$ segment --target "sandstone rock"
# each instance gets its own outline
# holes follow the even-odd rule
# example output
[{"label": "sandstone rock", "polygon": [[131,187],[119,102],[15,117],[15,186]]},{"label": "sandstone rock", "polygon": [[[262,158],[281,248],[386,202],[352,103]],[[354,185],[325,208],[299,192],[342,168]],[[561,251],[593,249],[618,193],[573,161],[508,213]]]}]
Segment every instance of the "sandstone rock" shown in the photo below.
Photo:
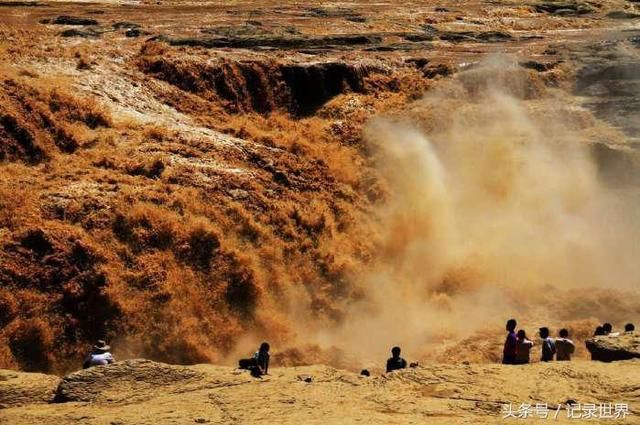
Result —
[{"label": "sandstone rock", "polygon": [[640,14],[624,11],[613,11],[605,15],[609,18],[614,19],[635,19],[640,18]]},{"label": "sandstone rock", "polygon": [[640,334],[634,333],[624,334],[617,337],[607,336],[602,336],[591,338],[585,342],[587,348],[590,352],[593,360],[608,362],[640,358]]},{"label": "sandstone rock", "polygon": [[69,30],[62,31],[60,34],[61,37],[69,38],[73,37],[86,38],[97,38],[101,35],[100,34],[92,30],[86,31],[75,29],[67,29]]},{"label": "sandstone rock", "polygon": [[56,388],[60,380],[58,377],[36,373],[27,373],[5,370],[0,370],[0,409],[19,406],[46,403],[50,402],[54,397]]},{"label": "sandstone rock", "polygon": [[86,402],[93,401],[118,401],[117,398],[122,396],[124,388],[131,394],[153,394],[155,389],[175,385],[180,382],[185,383],[193,382],[203,378],[203,374],[192,369],[182,366],[175,366],[142,359],[135,359],[115,363],[107,366],[98,366],[78,371],[64,377],[57,388],[55,402],[82,401]]},{"label": "sandstone rock", "polygon": [[72,25],[79,26],[96,25],[99,23],[94,19],[79,17],[70,16],[62,15],[64,16],[59,16],[54,20],[50,23],[57,25]]}]

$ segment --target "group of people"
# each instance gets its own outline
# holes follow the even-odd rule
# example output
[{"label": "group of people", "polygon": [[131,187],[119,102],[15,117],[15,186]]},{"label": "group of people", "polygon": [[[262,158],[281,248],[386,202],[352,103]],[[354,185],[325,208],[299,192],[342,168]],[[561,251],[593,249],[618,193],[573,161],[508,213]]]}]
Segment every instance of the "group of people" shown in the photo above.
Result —
[{"label": "group of people", "polygon": [[[506,324],[507,336],[504,344],[502,364],[518,365],[530,363],[530,352],[535,343],[528,338],[524,329],[519,329],[516,333],[517,323],[516,319],[509,319]],[[569,337],[569,331],[565,328],[561,329],[556,338],[552,338],[548,327],[540,327],[539,332],[541,347],[541,361],[546,362],[555,360],[560,361],[570,361],[572,355],[575,351],[575,344]],[[239,369],[250,370],[251,376],[258,377],[268,374],[270,355],[270,344],[264,341],[251,358],[239,359]],[[107,365],[116,361],[110,351],[110,346],[103,340],[98,340],[96,344],[92,347],[92,351],[83,364],[83,369],[99,365]],[[391,349],[392,356],[386,361],[386,373],[407,368],[407,361],[400,356],[401,348],[396,346]],[[603,336],[615,337],[620,335],[620,332],[614,333],[611,323],[605,323],[595,329],[594,337]],[[635,326],[631,323],[627,323],[624,328],[625,333],[635,332]],[[369,377],[369,371],[363,370],[362,374]]]},{"label": "group of people", "polygon": [[[527,338],[525,330],[521,329],[516,332],[517,322],[515,319],[509,319],[506,325],[507,335],[504,346],[502,363],[516,365],[530,363],[530,355],[531,349],[534,345],[534,342]],[[572,356],[575,351],[575,344],[569,337],[569,331],[565,328],[560,330],[557,338],[551,338],[549,327],[540,327],[539,334],[541,346],[541,361],[545,362],[554,361],[570,361]],[[619,336],[619,333],[612,333],[613,329],[611,323],[607,323],[597,327],[593,336]],[[629,323],[625,325],[625,332],[632,332],[636,329],[633,324]]]},{"label": "group of people", "polygon": [[[268,372],[270,356],[269,352],[270,346],[267,342],[263,342],[260,347],[251,358],[239,359],[238,369],[249,370],[252,376],[259,377],[267,374]],[[400,357],[401,351],[401,347],[396,346],[391,349],[392,356],[387,360],[386,367],[386,372],[388,373],[397,370],[403,369],[407,367],[407,362],[404,358]],[[360,374],[364,376],[370,376],[369,371],[365,369]]]},{"label": "group of people", "polygon": [[[613,326],[609,323],[605,323],[602,325],[597,327],[594,332],[594,337],[599,336],[605,336],[616,337],[621,334],[618,332],[613,332]],[[635,326],[631,323],[627,323],[624,328],[624,333],[630,333],[635,331]]]},{"label": "group of people", "polygon": [[[503,364],[512,364],[514,365],[530,363],[530,353],[534,343],[532,340],[528,339],[525,330],[521,329],[516,333],[517,322],[514,318],[507,321],[506,328],[508,332],[503,351]],[[555,359],[559,361],[567,361],[571,360],[571,356],[575,351],[575,344],[569,337],[569,333],[567,329],[561,329],[558,338],[552,339],[548,327],[542,327],[538,329],[541,342],[541,361],[547,362]]]}]

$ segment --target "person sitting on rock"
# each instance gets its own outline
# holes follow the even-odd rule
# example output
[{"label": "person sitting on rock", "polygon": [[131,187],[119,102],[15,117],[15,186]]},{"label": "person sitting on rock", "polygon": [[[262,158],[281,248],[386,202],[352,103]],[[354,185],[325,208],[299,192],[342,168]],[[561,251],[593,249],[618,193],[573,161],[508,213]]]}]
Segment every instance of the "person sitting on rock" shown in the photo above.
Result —
[{"label": "person sitting on rock", "polygon": [[557,351],[556,358],[557,361],[571,361],[571,356],[575,351],[575,345],[572,340],[569,339],[569,333],[567,329],[561,329],[559,333],[560,337],[555,339],[556,351]]},{"label": "person sitting on rock", "polygon": [[609,323],[604,323],[603,325],[604,335],[612,337],[617,337],[621,334],[618,332],[613,332],[612,325]]},{"label": "person sitting on rock", "polygon": [[553,340],[550,336],[549,328],[545,327],[539,328],[539,334],[542,341],[542,354],[541,361],[546,362],[553,361],[556,353],[556,349],[555,344]]},{"label": "person sitting on rock", "polygon": [[520,329],[517,334],[517,345],[516,360],[516,364],[526,364],[530,363],[530,351],[534,344],[532,341],[527,338],[525,330]]},{"label": "person sitting on rock", "polygon": [[252,358],[239,360],[239,368],[242,369],[249,370],[254,377],[259,377],[268,374],[270,356],[269,352],[270,346],[267,342],[263,342]]},{"label": "person sitting on rock", "polygon": [[633,323],[627,323],[624,328],[625,333],[632,333],[635,331],[635,327]]},{"label": "person sitting on rock", "polygon": [[115,361],[113,356],[110,352],[110,346],[106,344],[105,340],[98,340],[96,344],[93,347],[92,353],[89,355],[83,364],[84,369],[94,366],[105,365],[111,364]]},{"label": "person sitting on rock", "polygon": [[505,342],[503,350],[503,357],[502,364],[516,364],[517,344],[517,337],[515,331],[517,324],[516,319],[509,319],[506,324],[506,329],[508,332]]},{"label": "person sitting on rock", "polygon": [[605,332],[603,326],[597,326],[597,328],[596,328],[593,336],[601,336],[605,335]]},{"label": "person sitting on rock", "polygon": [[386,369],[387,373],[397,370],[403,369],[407,367],[407,363],[406,360],[400,357],[401,350],[399,346],[394,346],[391,351],[393,356],[387,360]]}]

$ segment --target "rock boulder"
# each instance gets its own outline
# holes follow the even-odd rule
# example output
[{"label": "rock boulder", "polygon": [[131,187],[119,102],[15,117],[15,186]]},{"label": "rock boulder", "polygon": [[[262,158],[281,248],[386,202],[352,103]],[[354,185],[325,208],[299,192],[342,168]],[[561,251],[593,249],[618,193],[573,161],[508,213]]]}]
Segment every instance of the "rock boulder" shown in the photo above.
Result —
[{"label": "rock boulder", "polygon": [[19,406],[43,403],[47,403],[53,400],[60,378],[54,376],[35,373],[28,373],[6,370],[0,370],[0,409]]},{"label": "rock boulder", "polygon": [[125,401],[118,398],[123,394],[145,394],[152,395],[156,390],[181,383],[188,384],[203,378],[203,373],[187,367],[164,364],[142,359],[121,361],[108,366],[97,366],[75,372],[64,377],[57,388],[55,402],[81,401],[85,402],[94,401],[108,401],[112,402]]},{"label": "rock boulder", "polygon": [[600,336],[591,338],[585,342],[587,348],[590,352],[593,360],[608,362],[640,358],[640,334],[634,333],[628,333],[616,337],[612,336]]}]

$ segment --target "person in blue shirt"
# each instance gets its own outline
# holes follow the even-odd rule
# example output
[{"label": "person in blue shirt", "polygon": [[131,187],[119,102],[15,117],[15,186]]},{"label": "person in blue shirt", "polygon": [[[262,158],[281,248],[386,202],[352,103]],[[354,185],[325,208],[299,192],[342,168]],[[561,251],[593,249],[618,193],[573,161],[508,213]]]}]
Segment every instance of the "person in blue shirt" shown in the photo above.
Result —
[{"label": "person in blue shirt", "polygon": [[542,354],[541,361],[546,362],[553,361],[556,353],[556,348],[555,343],[551,337],[550,338],[550,333],[548,327],[543,327],[539,329],[540,337],[542,341]]}]

